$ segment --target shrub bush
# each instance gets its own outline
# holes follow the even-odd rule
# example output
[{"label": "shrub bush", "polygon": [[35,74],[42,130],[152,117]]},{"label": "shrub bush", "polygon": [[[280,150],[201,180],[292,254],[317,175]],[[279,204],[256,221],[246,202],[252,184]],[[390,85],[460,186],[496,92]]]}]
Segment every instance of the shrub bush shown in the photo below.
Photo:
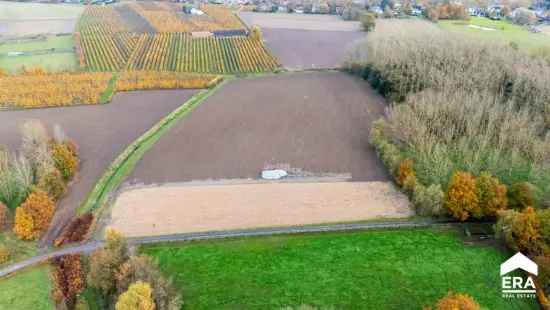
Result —
[{"label": "shrub bush", "polygon": [[23,208],[20,207],[16,209],[13,231],[21,240],[35,240],[38,236],[37,231],[35,228],[33,217]]},{"label": "shrub bush", "polygon": [[499,239],[504,241],[508,247],[515,251],[519,251],[533,254],[541,252],[541,236],[539,231],[540,225],[536,212],[532,207],[528,207],[520,212],[513,210],[500,211],[498,214],[498,220],[495,226],[495,236]]},{"label": "shrub bush", "polygon": [[94,217],[92,213],[87,213],[73,219],[70,223],[64,230],[60,237],[54,241],[55,246],[60,246],[71,243],[79,242],[83,241],[86,236],[93,221]]},{"label": "shrub bush", "polygon": [[478,198],[476,194],[475,180],[473,176],[466,172],[456,172],[453,176],[449,185],[445,199],[445,206],[452,216],[461,221],[465,221],[471,216],[481,214],[481,211]]},{"label": "shrub bush", "polygon": [[144,282],[138,281],[130,286],[128,290],[124,293],[120,295],[116,304],[115,309],[118,310],[154,310],[155,306],[154,302],[152,298],[152,290],[149,284]]},{"label": "shrub bush", "polygon": [[365,13],[361,15],[360,20],[363,31],[370,32],[374,30],[376,25],[376,16],[372,13]]},{"label": "shrub bush", "polygon": [[528,207],[534,206],[535,202],[534,195],[534,190],[532,185],[526,182],[521,182],[515,184],[510,187],[508,194],[508,203],[509,207],[515,209],[520,210],[524,209]]},{"label": "shrub bush", "polygon": [[389,142],[385,136],[386,124],[383,120],[378,120],[373,124],[373,128],[371,129],[370,140],[371,144],[376,148],[378,155],[386,167],[390,171],[396,171],[401,160],[401,153],[397,147]]},{"label": "shrub bush", "polygon": [[476,179],[475,187],[476,185],[476,192],[481,209],[481,214],[474,214],[474,217],[479,218],[483,216],[490,217],[495,217],[498,211],[506,208],[508,203],[506,194],[507,190],[506,186],[500,183],[498,179],[485,172]]},{"label": "shrub bush", "polygon": [[512,21],[517,24],[522,25],[529,25],[534,24],[537,20],[535,13],[525,8],[518,8],[514,13],[512,17]]},{"label": "shrub bush", "polygon": [[33,185],[33,171],[29,162],[25,157],[21,156],[10,155],[6,152],[0,149],[0,202],[3,202],[6,206],[12,210],[15,210],[26,198],[30,192]]},{"label": "shrub bush", "polygon": [[65,181],[69,181],[74,175],[78,167],[79,162],[77,157],[74,155],[73,150],[68,147],[68,144],[63,143],[63,144],[53,142],[51,146],[51,151],[54,162],[57,169],[61,174]]},{"label": "shrub bush", "polygon": [[0,203],[0,231],[3,231],[6,227],[9,221],[9,211],[7,207],[1,202]]},{"label": "shrub bush", "polygon": [[400,163],[398,168],[396,172],[396,183],[409,192],[413,191],[416,184],[416,175],[413,168],[413,161],[410,159],[405,159]]},{"label": "shrub bush", "polygon": [[443,207],[444,199],[445,195],[440,185],[433,184],[427,187],[426,187],[421,184],[417,184],[414,191],[413,197],[413,201],[418,213],[424,216],[439,216],[443,215]]},{"label": "shrub bush", "polygon": [[8,248],[4,246],[0,246],[0,265],[6,263],[10,258],[10,251]]},{"label": "shrub bush", "polygon": [[52,259],[54,283],[54,291],[53,295],[57,302],[65,305],[69,309],[73,309],[75,304],[77,295],[85,288],[85,280],[80,254],[74,254],[72,255],[66,255]]},{"label": "shrub bush", "polygon": [[37,190],[30,194],[23,204],[18,208],[16,210],[15,222],[14,227],[14,231],[20,239],[27,240],[33,240],[39,237],[42,232],[47,229],[55,211],[55,204],[44,191]]},{"label": "shrub bush", "polygon": [[54,214],[55,210],[55,205],[52,199],[48,195],[47,193],[39,190],[37,190],[30,194],[26,201],[19,207],[24,209],[32,216],[34,224],[34,229],[39,233],[47,229]]},{"label": "shrub bush", "polygon": [[47,193],[56,201],[58,201],[62,198],[66,191],[67,187],[62,175],[55,167],[47,173],[42,175],[39,180],[36,186],[41,190]]},{"label": "shrub bush", "polygon": [[126,239],[116,232],[112,230],[108,230],[106,234],[106,244],[103,248],[96,251],[90,256],[90,264],[88,276],[88,285],[97,289],[106,297],[110,297],[114,293],[116,286],[116,275],[120,267],[128,258],[128,252]]},{"label": "shrub bush", "polygon": [[169,280],[165,279],[162,273],[155,262],[150,257],[144,256],[133,256],[121,266],[117,275],[117,290],[120,294],[130,288],[130,284],[140,281],[148,283],[151,285],[153,292],[153,298],[158,309],[181,309],[182,301],[179,293],[173,286]]},{"label": "shrub bush", "polygon": [[454,293],[450,292],[437,303],[437,310],[480,310],[481,308],[480,306],[473,298],[466,294]]},{"label": "shrub bush", "polygon": [[538,210],[536,211],[538,220],[539,220],[540,226],[540,234],[541,236],[547,244],[550,244],[550,209],[544,209],[542,210]]}]

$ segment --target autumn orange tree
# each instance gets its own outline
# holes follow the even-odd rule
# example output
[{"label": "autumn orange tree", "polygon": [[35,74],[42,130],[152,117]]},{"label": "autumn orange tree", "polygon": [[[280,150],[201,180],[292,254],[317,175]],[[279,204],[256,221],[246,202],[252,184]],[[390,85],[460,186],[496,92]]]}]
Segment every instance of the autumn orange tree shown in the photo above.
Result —
[{"label": "autumn orange tree", "polygon": [[68,309],[72,309],[74,306],[76,296],[85,288],[85,277],[80,254],[74,254],[72,255],[66,255],[52,259],[52,265],[54,266],[53,275],[55,282],[54,290],[53,294],[54,298],[58,304],[64,304]]},{"label": "autumn orange tree", "polygon": [[24,240],[33,240],[39,237],[42,232],[47,229],[55,211],[55,205],[53,201],[46,192],[40,190],[36,190],[30,194],[25,201],[16,211],[14,230],[18,237]]},{"label": "autumn orange tree", "polygon": [[515,251],[523,251],[527,253],[535,253],[540,252],[543,245],[540,232],[540,221],[534,208],[529,207],[520,212],[513,210],[507,210],[499,212],[499,219],[495,227],[496,237],[504,240],[509,247]]},{"label": "autumn orange tree", "polygon": [[480,310],[481,308],[479,304],[470,296],[466,294],[463,294],[450,292],[444,297],[438,301],[436,308],[438,310]]},{"label": "autumn orange tree", "polygon": [[79,162],[78,158],[67,144],[63,143],[58,143],[54,142],[50,145],[52,157],[56,167],[59,171],[65,181],[69,181],[73,177],[75,173],[78,168]]},{"label": "autumn orange tree", "polygon": [[497,211],[507,208],[508,201],[507,196],[507,187],[503,184],[501,184],[499,180],[488,173],[484,172],[475,180],[476,192],[479,201],[480,209],[475,210],[481,213],[473,214],[474,217],[479,218],[485,216],[494,217],[497,215]]},{"label": "autumn orange tree", "polygon": [[472,214],[481,214],[480,204],[476,192],[476,187],[475,178],[470,173],[464,172],[456,172],[452,178],[448,188],[445,200],[445,205],[452,216],[461,221],[466,221]]}]

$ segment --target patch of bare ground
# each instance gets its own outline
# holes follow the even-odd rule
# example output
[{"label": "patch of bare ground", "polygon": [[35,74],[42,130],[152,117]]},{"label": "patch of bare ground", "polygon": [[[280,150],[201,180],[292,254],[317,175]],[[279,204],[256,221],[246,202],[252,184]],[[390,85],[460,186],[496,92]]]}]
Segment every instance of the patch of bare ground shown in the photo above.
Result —
[{"label": "patch of bare ground", "polygon": [[355,21],[345,21],[338,16],[332,15],[308,14],[286,14],[278,13],[274,14],[268,13],[240,12],[239,15],[244,22],[250,27],[253,26],[257,26],[261,28],[282,29],[314,30],[325,31],[360,31],[360,23]]},{"label": "patch of bare ground", "polygon": [[127,146],[173,110],[185,103],[195,92],[191,90],[169,90],[165,91],[156,91],[121,93],[115,95],[112,103],[104,105],[97,105],[13,111],[0,111],[0,145],[5,145],[14,152],[19,146],[21,140],[19,131],[19,127],[25,120],[32,119],[40,120],[50,128],[55,124],[59,124],[80,147],[81,161],[81,168],[66,197],[58,204],[56,213],[49,230],[43,240],[43,244],[50,244],[74,215],[76,209],[83,201],[109,165]]},{"label": "patch of bare ground", "polygon": [[272,183],[184,186],[165,186],[134,189],[123,192],[116,201],[111,213],[111,218],[108,226],[113,228],[130,237],[155,236],[182,233],[288,226],[357,221],[388,218],[405,218],[414,215],[405,196],[401,193],[389,182],[339,182],[335,183]]},{"label": "patch of bare ground", "polygon": [[281,165],[317,174],[327,173],[350,174],[353,181],[388,181],[388,176],[368,140],[371,123],[380,117],[384,110],[383,99],[370,88],[367,83],[351,75],[337,72],[299,73],[233,81],[228,83],[172,128],[144,155],[127,181],[131,183],[159,184],[209,179],[233,179],[258,178],[263,169]]}]

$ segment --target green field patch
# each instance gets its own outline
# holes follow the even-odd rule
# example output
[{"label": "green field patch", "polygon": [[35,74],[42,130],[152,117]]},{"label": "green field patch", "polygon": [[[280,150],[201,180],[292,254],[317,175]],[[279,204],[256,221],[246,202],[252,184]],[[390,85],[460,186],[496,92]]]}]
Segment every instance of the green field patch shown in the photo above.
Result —
[{"label": "green field patch", "polygon": [[475,36],[487,40],[492,40],[496,42],[513,42],[520,48],[528,50],[532,50],[543,47],[550,47],[550,36],[542,33],[531,33],[526,27],[520,26],[504,20],[493,20],[482,17],[473,17],[468,21],[446,20],[439,21],[439,25],[443,28],[452,31],[460,32]]},{"label": "green field patch", "polygon": [[51,284],[49,272],[49,267],[46,265],[27,269],[7,278],[0,279],[0,309],[19,310],[27,310],[32,309],[36,310],[49,309],[54,309],[53,303],[50,297],[51,288]]},{"label": "green field patch", "polygon": [[303,304],[330,309],[420,309],[424,306],[431,306],[450,290],[470,294],[484,307],[491,309],[535,309],[535,303],[516,300],[504,300],[500,294],[499,265],[510,256],[492,247],[465,245],[455,230],[418,229],[414,230],[391,230],[347,233],[334,233],[237,239],[173,245],[161,245],[144,247],[142,251],[158,260],[162,270],[173,278],[174,282],[182,291],[186,309],[280,309],[287,306],[296,307]]},{"label": "green field patch", "polygon": [[[78,62],[74,49],[74,41],[72,35],[52,36],[47,36],[37,40],[21,40],[21,42],[11,40],[4,43],[0,43],[0,68],[13,73],[21,69],[22,66],[28,67],[39,66],[49,71],[75,70],[78,66]],[[22,52],[22,56],[17,54]]]}]

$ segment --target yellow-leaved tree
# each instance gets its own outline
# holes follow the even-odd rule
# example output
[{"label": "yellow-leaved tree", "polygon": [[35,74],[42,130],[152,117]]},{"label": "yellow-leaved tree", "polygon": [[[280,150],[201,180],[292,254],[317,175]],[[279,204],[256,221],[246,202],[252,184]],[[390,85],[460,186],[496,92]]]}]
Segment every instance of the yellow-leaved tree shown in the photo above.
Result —
[{"label": "yellow-leaved tree", "polygon": [[120,295],[117,302],[115,306],[116,310],[155,310],[155,304],[152,295],[152,289],[149,283],[138,281],[131,285],[127,291]]}]

